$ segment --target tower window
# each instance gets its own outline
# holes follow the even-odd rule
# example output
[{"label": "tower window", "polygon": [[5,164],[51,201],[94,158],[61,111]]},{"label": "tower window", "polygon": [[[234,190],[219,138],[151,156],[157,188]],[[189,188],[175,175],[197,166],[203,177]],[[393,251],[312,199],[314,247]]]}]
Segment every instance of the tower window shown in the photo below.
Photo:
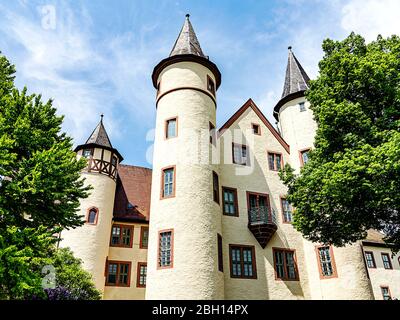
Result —
[{"label": "tower window", "polygon": [[255,135],[261,135],[261,129],[260,125],[252,123],[252,130]]},{"label": "tower window", "polygon": [[91,157],[93,153],[93,149],[84,149],[82,153],[82,156],[86,158],[87,158]]},{"label": "tower window", "polygon": [[250,163],[248,155],[247,147],[248,146],[239,144],[233,143],[232,144],[232,148],[233,162],[234,164],[245,165],[249,165]]},{"label": "tower window", "polygon": [[281,202],[283,217],[283,222],[286,223],[291,223],[293,219],[292,214],[292,207],[288,200],[284,199],[286,198],[281,198]]},{"label": "tower window", "polygon": [[305,103],[304,102],[300,102],[299,105],[299,111],[302,112],[306,111]]},{"label": "tower window", "polygon": [[255,246],[229,245],[230,253],[230,266],[231,278],[244,278],[255,279],[257,278],[255,256]]},{"label": "tower window", "polygon": [[159,241],[158,262],[158,268],[172,268],[173,266],[173,230],[165,230],[159,232]]},{"label": "tower window", "polygon": [[390,259],[390,257],[388,253],[381,253],[382,261],[383,261],[383,265],[385,269],[393,269]]},{"label": "tower window", "polygon": [[300,158],[301,166],[304,166],[309,160],[309,155],[310,149],[305,149],[300,151]]},{"label": "tower window", "polygon": [[147,248],[148,246],[148,242],[149,228],[147,227],[142,226],[141,229],[140,244],[140,248]]},{"label": "tower window", "polygon": [[146,287],[147,269],[147,263],[143,262],[139,262],[138,264],[137,277],[137,287],[144,288]]},{"label": "tower window", "polygon": [[217,241],[218,259],[218,270],[222,272],[223,272],[223,259],[222,236],[219,234],[217,234]]},{"label": "tower window", "polygon": [[216,133],[215,126],[210,122],[209,121],[209,125],[210,139],[210,143],[214,145],[215,147],[216,143]]},{"label": "tower window", "polygon": [[237,190],[233,188],[223,187],[222,186],[223,200],[223,214],[225,215],[234,216],[238,216],[238,209],[237,194]]},{"label": "tower window", "polygon": [[373,252],[369,251],[365,251],[365,255],[366,263],[369,269],[370,268],[376,268],[376,265]]},{"label": "tower window", "polygon": [[381,286],[381,289],[383,300],[392,300],[389,288],[388,286]]},{"label": "tower window", "polygon": [[120,225],[113,225],[112,228],[110,246],[125,247],[132,247],[132,243],[134,230],[132,226]]},{"label": "tower window", "polygon": [[211,78],[211,77],[207,75],[207,90],[210,91],[215,97],[215,86],[214,82]]},{"label": "tower window", "polygon": [[217,173],[213,171],[213,200],[217,203],[219,204],[219,178]]},{"label": "tower window", "polygon": [[273,171],[277,171],[281,169],[282,167],[282,154],[278,153],[276,153],[268,152],[268,159],[269,169]]},{"label": "tower window", "polygon": [[333,255],[333,250],[331,246],[319,246],[321,247],[317,247],[317,256],[319,263],[320,277],[321,279],[337,277],[337,273]]},{"label": "tower window", "polygon": [[295,251],[288,249],[281,249],[273,248],[274,265],[275,269],[275,275],[276,279],[289,280],[299,280],[296,261],[295,258]]},{"label": "tower window", "polygon": [[177,136],[177,117],[176,117],[166,120],[165,131],[165,135],[166,139],[173,138]]},{"label": "tower window", "polygon": [[108,261],[107,260],[106,269],[106,286],[118,286],[129,287],[130,285],[130,280],[131,262]]},{"label": "tower window", "polygon": [[117,164],[117,158],[114,154],[111,159],[111,162],[113,166],[116,166]]},{"label": "tower window", "polygon": [[98,209],[96,208],[90,208],[88,212],[86,222],[89,224],[93,224],[93,225],[97,224],[98,216]]},{"label": "tower window", "polygon": [[161,198],[165,198],[174,197],[175,193],[175,166],[171,167],[169,167],[162,170],[162,191]]}]

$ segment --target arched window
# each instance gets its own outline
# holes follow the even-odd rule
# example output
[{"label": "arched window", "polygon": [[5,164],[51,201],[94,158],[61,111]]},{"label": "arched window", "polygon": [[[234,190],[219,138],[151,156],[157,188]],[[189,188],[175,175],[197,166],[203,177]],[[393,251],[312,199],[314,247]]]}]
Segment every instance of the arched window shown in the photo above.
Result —
[{"label": "arched window", "polygon": [[87,221],[85,221],[89,224],[97,224],[98,214],[98,209],[93,207],[94,208],[90,208],[87,215]]}]

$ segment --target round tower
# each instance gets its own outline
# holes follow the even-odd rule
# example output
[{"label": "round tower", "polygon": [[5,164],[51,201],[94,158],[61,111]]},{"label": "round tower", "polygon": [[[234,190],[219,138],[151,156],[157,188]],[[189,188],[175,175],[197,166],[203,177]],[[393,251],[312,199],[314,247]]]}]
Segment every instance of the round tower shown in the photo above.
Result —
[{"label": "round tower", "polygon": [[182,29],[168,58],[161,61],[154,69],[152,76],[153,85],[157,89],[156,104],[157,111],[153,160],[153,167],[147,279],[146,299],[224,299],[223,275],[218,266],[218,234],[221,234],[221,212],[219,202],[218,166],[209,160],[209,153],[215,147],[209,131],[216,126],[216,92],[221,82],[221,75],[216,65],[204,55],[187,15]]},{"label": "round tower", "polygon": [[[364,258],[359,243],[340,248],[319,246],[321,245],[305,240],[303,242],[311,295],[311,299],[374,299],[364,262]],[[290,146],[290,164],[297,174],[307,160],[307,152],[314,147],[314,141],[317,128],[309,102],[305,99],[305,91],[309,88],[308,83],[310,79],[292,51],[290,46],[285,80],[282,97],[274,109],[274,116],[278,122],[281,135]],[[332,274],[326,276],[321,269],[321,254],[329,254],[329,259],[332,259]]]},{"label": "round tower", "polygon": [[282,96],[280,100],[274,108],[274,116],[278,122],[281,135],[290,146],[290,159],[291,165],[298,173],[300,168],[307,159],[307,151],[313,148],[315,135],[317,127],[316,123],[313,118],[309,103],[306,99],[304,94],[308,87],[308,83],[310,79],[292,51],[292,47],[289,47],[289,53],[284,86]]},{"label": "round tower", "polygon": [[119,152],[113,148],[102,121],[103,114],[101,120],[85,143],[77,146],[75,150],[78,158],[85,157],[87,160],[87,167],[83,170],[82,175],[85,179],[85,185],[90,185],[93,187],[88,198],[81,200],[79,213],[85,222],[83,226],[73,229],[63,231],[61,235],[60,247],[70,247],[76,257],[82,259],[84,268],[92,274],[96,286],[99,290],[104,291],[105,279],[105,265],[108,253],[112,221],[118,163],[123,160]]}]

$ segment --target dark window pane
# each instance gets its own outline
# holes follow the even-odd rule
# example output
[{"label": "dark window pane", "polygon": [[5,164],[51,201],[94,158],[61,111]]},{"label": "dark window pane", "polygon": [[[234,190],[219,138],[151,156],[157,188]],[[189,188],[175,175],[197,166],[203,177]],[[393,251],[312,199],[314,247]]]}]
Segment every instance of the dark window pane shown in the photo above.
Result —
[{"label": "dark window pane", "polygon": [[89,212],[88,219],[88,223],[93,224],[95,223],[97,214],[97,210],[93,209],[92,208]]}]

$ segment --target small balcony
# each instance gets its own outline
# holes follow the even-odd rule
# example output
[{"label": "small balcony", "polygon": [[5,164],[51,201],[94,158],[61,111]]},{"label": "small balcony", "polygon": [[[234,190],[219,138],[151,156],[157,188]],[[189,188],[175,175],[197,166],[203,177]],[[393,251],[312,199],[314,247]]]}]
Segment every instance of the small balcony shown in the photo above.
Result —
[{"label": "small balcony", "polygon": [[258,241],[262,248],[266,248],[265,247],[276,231],[277,229],[276,215],[274,210],[271,210],[269,207],[264,206],[260,207],[253,207],[248,210],[248,227]]}]

